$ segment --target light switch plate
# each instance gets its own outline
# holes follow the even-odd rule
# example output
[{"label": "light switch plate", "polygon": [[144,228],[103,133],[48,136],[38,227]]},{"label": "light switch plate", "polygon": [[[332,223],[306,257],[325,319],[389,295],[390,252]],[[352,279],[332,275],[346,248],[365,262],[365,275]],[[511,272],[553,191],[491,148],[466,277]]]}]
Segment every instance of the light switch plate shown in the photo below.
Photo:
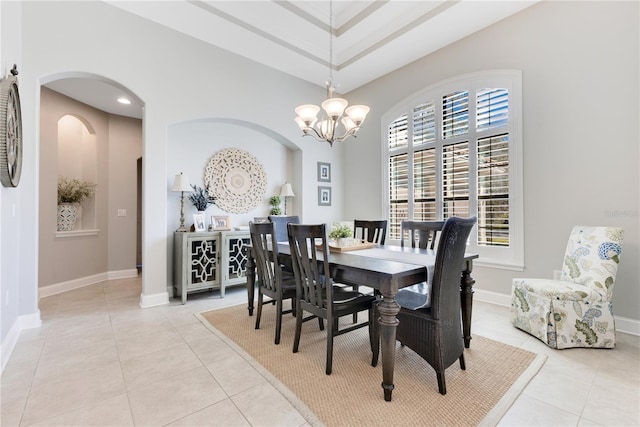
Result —
[{"label": "light switch plate", "polygon": [[118,209],[117,212],[117,216],[120,217],[125,217],[127,216],[127,212],[126,209]]}]

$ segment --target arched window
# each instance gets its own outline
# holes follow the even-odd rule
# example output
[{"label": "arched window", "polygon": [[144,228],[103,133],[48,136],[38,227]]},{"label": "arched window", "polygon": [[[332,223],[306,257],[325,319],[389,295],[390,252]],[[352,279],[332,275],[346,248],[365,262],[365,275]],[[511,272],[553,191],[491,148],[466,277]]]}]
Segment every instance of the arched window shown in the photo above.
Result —
[{"label": "arched window", "polygon": [[429,87],[398,104],[383,117],[383,127],[386,131],[383,144],[387,171],[385,175],[387,192],[386,206],[389,222],[389,240],[400,239],[400,224],[402,219],[425,220],[439,220],[454,216],[478,216],[478,222],[470,239],[469,250],[481,255],[480,263],[523,268],[523,257],[521,72],[508,70],[483,72],[448,80]]}]

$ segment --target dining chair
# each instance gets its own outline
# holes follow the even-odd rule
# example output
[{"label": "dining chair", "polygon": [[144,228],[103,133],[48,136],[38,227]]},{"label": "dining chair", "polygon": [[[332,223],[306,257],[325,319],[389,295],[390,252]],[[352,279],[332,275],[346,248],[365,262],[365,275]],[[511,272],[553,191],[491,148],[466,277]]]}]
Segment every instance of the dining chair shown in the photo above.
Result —
[{"label": "dining chair", "polygon": [[419,248],[424,249],[434,249],[437,241],[437,235],[442,229],[444,225],[445,221],[424,221],[402,220],[401,223],[401,247],[405,247],[405,235],[412,248],[416,248],[416,241]]},{"label": "dining chair", "polygon": [[[375,323],[375,297],[352,291],[348,291],[333,282],[329,263],[326,224],[308,225],[288,223],[288,229],[290,250],[297,289],[296,304],[296,323],[293,352],[298,353],[304,312],[310,313],[318,318],[327,320],[326,366],[325,371],[327,375],[331,375],[334,337],[364,327],[369,327],[369,337],[372,354],[372,360],[371,365],[375,367],[378,361],[379,349],[378,327]],[[358,324],[339,329],[339,318],[363,311],[368,311],[368,322]]]},{"label": "dining chair", "polygon": [[274,215],[269,215],[268,218],[274,225],[274,229],[275,237],[277,242],[288,242],[287,227],[287,223],[291,223],[300,224],[300,217],[296,215],[292,216]]},{"label": "dining chair", "polygon": [[356,220],[354,222],[354,238],[360,239],[375,243],[379,245],[384,245],[385,243],[387,226],[387,220]]},{"label": "dining chair", "polygon": [[[385,245],[387,226],[387,220],[355,220],[354,222],[354,230],[353,234],[354,238],[364,240],[368,242],[375,243],[378,245]],[[351,284],[353,291],[359,291],[359,284]],[[357,312],[353,316],[353,323],[357,322]]]},{"label": "dining chair", "polygon": [[[255,329],[259,329],[263,305],[275,302],[276,308],[276,317],[275,344],[279,344],[281,334],[282,314],[294,313],[293,309],[283,311],[283,301],[291,300],[292,308],[295,304],[296,290],[295,278],[291,275],[284,275],[278,260],[278,250],[274,232],[274,224],[270,222],[262,223],[249,222],[252,250],[255,261],[258,278],[258,297]],[[265,294],[271,300],[264,300]]]},{"label": "dining chair", "polygon": [[461,320],[460,287],[460,272],[463,262],[467,239],[476,221],[476,217],[467,218],[451,217],[444,224],[435,261],[430,305],[415,309],[407,308],[401,305],[397,318],[399,322],[396,332],[396,340],[413,350],[430,364],[437,373],[438,387],[440,394],[446,394],[445,370],[459,359],[460,369],[465,370],[464,349]]}]

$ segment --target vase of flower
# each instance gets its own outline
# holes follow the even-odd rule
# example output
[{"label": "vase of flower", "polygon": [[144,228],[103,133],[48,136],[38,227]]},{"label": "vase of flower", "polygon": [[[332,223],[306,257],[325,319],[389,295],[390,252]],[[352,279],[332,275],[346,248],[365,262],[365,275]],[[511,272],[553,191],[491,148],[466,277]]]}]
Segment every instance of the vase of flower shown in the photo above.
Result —
[{"label": "vase of flower", "polygon": [[75,204],[69,203],[59,203],[57,209],[57,231],[72,231],[74,228],[77,220],[78,214],[78,210]]},{"label": "vase of flower", "polygon": [[78,206],[95,192],[95,184],[90,182],[78,179],[69,179],[61,176],[58,181],[58,192],[57,197],[58,201],[57,218],[57,231],[72,231],[75,227],[78,216]]},{"label": "vase of flower", "polygon": [[351,227],[347,225],[342,225],[338,223],[334,223],[331,231],[329,234],[329,238],[335,240],[337,246],[342,247],[351,245],[353,239],[351,239],[352,233]]}]

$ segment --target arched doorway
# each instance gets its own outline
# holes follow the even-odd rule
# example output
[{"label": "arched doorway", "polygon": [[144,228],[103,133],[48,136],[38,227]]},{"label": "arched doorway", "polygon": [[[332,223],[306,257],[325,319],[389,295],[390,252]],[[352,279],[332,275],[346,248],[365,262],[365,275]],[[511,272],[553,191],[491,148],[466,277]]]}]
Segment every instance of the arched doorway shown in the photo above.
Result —
[{"label": "arched doorway", "polygon": [[[125,87],[100,76],[78,73],[63,73],[43,79],[40,96],[39,237],[39,293],[41,297],[113,278],[137,276],[137,244],[140,225],[137,220],[139,207],[138,162],[142,155],[142,102]],[[60,176],[86,179],[96,184],[91,206],[85,207],[86,215],[72,231],[58,231],[56,223],[57,199],[57,183]],[[116,96],[128,97],[132,103],[128,110],[117,110]],[[93,145],[90,149],[83,144]]]}]

